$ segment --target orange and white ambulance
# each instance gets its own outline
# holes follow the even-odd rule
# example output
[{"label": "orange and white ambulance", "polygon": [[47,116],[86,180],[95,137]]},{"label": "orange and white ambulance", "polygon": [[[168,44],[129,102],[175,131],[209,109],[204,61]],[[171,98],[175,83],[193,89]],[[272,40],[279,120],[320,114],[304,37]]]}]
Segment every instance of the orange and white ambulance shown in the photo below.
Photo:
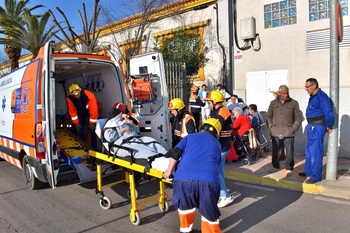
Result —
[{"label": "orange and white ambulance", "polygon": [[122,73],[119,64],[111,59],[105,51],[98,54],[86,54],[54,51],[53,42],[49,42],[41,49],[37,57],[28,64],[0,78],[1,107],[0,112],[0,157],[23,170],[25,180],[30,189],[40,188],[43,183],[48,183],[53,188],[57,187],[57,182],[60,171],[60,141],[65,140],[59,138],[58,131],[69,126],[66,98],[68,88],[71,84],[76,83],[94,93],[97,100],[101,105],[100,118],[107,118],[109,111],[116,102],[120,102],[129,106],[140,122],[140,128],[141,134],[153,137],[165,147],[170,148],[171,143],[167,105],[168,97],[164,74],[164,67],[161,53],[142,54],[131,59],[130,64],[130,77],[125,78]]}]

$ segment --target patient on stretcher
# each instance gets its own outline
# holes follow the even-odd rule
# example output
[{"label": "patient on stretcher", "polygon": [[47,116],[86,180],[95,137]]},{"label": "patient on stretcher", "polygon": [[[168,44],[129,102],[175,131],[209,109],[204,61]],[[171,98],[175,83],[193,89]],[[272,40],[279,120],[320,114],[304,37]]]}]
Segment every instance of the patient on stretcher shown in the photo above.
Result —
[{"label": "patient on stretcher", "polygon": [[140,136],[138,126],[135,125],[134,121],[130,119],[130,115],[122,112],[119,108],[113,108],[110,113],[108,119],[98,119],[96,129],[96,134],[101,138],[103,145],[111,155],[119,157],[133,156],[133,158],[138,159],[145,159],[147,160],[152,157],[154,158],[160,156],[164,155],[167,151],[162,145],[153,138],[146,136]]}]

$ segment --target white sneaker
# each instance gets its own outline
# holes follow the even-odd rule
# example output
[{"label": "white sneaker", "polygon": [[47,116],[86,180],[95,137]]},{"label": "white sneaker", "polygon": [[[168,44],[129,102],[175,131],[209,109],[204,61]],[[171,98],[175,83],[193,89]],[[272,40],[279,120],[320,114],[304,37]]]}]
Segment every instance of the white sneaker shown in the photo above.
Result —
[{"label": "white sneaker", "polygon": [[233,202],[233,199],[230,195],[229,197],[225,197],[221,198],[220,199],[219,203],[216,205],[220,208],[222,208],[226,206],[232,202]]}]

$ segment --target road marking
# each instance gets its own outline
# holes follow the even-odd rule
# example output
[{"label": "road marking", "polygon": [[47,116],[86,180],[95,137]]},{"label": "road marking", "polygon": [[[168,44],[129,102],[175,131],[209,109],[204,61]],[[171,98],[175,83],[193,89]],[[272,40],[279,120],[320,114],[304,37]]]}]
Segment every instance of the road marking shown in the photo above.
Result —
[{"label": "road marking", "polygon": [[263,186],[255,185],[244,183],[238,182],[234,182],[234,184],[239,186],[251,188],[262,190],[272,192],[276,189],[272,188],[271,188]]},{"label": "road marking", "polygon": [[346,205],[350,205],[350,201],[343,200],[337,199],[326,197],[324,197],[318,196],[314,198],[317,200],[319,200],[329,202],[340,204]]}]

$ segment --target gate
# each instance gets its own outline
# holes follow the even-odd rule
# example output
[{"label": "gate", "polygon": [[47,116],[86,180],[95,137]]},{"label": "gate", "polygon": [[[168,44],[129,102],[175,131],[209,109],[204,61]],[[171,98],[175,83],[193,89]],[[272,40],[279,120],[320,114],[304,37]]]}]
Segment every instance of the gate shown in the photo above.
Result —
[{"label": "gate", "polygon": [[[187,80],[186,76],[186,72],[183,67],[183,64],[180,62],[166,60],[164,61],[165,71],[166,81],[168,90],[169,100],[173,99],[174,98],[182,98],[186,106],[188,103],[189,93],[189,88],[191,85]],[[185,84],[185,88],[184,87]],[[185,89],[185,93],[184,92]]]}]

